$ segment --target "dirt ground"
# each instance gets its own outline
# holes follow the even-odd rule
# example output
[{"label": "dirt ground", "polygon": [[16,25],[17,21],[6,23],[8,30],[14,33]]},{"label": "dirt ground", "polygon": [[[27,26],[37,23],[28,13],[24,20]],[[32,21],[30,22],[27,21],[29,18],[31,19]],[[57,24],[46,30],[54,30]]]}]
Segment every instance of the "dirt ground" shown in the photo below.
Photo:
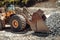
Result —
[{"label": "dirt ground", "polygon": [[56,0],[51,0],[44,2],[37,3],[32,7],[40,7],[51,8],[56,8]]},{"label": "dirt ground", "polygon": [[55,2],[54,4],[49,2],[41,2],[43,3],[38,3],[32,7],[40,7],[51,8],[56,8]]}]

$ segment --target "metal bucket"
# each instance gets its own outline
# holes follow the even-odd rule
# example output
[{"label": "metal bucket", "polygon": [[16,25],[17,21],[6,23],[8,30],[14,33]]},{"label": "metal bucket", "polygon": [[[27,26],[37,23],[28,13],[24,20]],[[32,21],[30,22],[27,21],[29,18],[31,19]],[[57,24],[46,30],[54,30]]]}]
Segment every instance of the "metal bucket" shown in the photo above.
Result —
[{"label": "metal bucket", "polygon": [[49,30],[44,21],[45,19],[44,20],[45,16],[42,18],[43,14],[44,16],[43,11],[39,10],[32,15],[32,20],[30,26],[33,31],[38,32],[49,32]]}]

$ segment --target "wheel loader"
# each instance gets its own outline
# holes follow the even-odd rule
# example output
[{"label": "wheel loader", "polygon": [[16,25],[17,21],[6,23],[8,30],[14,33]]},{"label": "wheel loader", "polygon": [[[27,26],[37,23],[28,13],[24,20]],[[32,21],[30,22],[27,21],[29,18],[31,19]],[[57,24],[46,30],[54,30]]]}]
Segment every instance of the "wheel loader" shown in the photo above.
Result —
[{"label": "wheel loader", "polygon": [[[29,13],[26,9],[26,8],[23,8],[23,11],[20,13],[20,10],[19,10],[16,12],[16,9],[15,8],[14,5],[10,5],[10,7],[8,7],[4,10],[4,13],[2,9],[0,9],[0,29],[4,29],[5,28],[5,25],[10,25],[12,31],[17,32],[22,30],[25,30],[26,27],[26,24],[30,25],[30,27],[32,30],[36,32],[49,32],[49,30],[48,27],[45,25],[44,21],[45,21],[46,18],[46,16],[44,15],[42,10],[38,10],[38,11],[36,11],[35,13],[33,13],[33,15],[31,15],[31,13]],[[32,19],[29,19],[29,17]],[[29,14],[30,14],[30,15]],[[31,16],[31,17],[30,16]]]},{"label": "wheel loader", "polygon": [[0,9],[0,29],[6,28],[5,27],[6,23],[7,24],[11,25],[11,29],[14,31],[19,31],[24,29],[26,25],[26,21],[24,17],[23,16],[16,13],[15,14],[15,9],[13,5],[12,4],[9,8],[8,6],[10,5],[8,4],[9,5],[4,8],[7,8],[3,11],[5,12],[1,12],[4,10]]}]

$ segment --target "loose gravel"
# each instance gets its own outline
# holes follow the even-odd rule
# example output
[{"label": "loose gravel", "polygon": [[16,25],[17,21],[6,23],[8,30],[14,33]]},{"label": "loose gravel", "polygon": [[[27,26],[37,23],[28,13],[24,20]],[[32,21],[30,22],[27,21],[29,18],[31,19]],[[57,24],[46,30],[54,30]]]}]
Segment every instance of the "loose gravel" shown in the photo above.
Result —
[{"label": "loose gravel", "polygon": [[58,35],[59,34],[60,36],[60,13],[55,13],[51,15],[49,15],[51,16],[46,19],[46,23],[49,28],[49,30],[52,30],[50,31],[54,33],[52,34]]}]

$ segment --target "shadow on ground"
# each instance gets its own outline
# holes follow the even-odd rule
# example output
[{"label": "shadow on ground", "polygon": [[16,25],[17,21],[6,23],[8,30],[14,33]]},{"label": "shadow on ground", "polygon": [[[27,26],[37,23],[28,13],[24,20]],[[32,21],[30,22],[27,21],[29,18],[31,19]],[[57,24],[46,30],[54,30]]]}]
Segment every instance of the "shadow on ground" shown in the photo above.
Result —
[{"label": "shadow on ground", "polygon": [[[6,27],[5,29],[1,30],[2,31],[10,32],[16,34],[24,34],[29,32],[27,31],[31,31],[30,28],[27,29],[23,31],[17,32],[13,32],[10,27]],[[31,35],[41,37],[45,37],[49,36],[49,33],[45,33],[39,32],[40,33],[34,32],[27,35],[33,34]]]},{"label": "shadow on ground", "polygon": [[[45,33],[39,32],[40,33],[36,32],[32,32],[31,34],[31,29],[29,25],[27,23],[25,30],[23,30],[19,32],[13,32],[11,29],[11,27],[6,27],[2,30],[0,31],[12,32],[10,33],[17,34],[23,34],[26,35],[24,34],[29,35],[30,35],[30,34],[34,36],[42,37],[46,37],[49,36],[49,33]],[[28,33],[28,32],[29,32],[30,33]],[[26,34],[26,33],[27,33],[27,34]]]},{"label": "shadow on ground", "polygon": [[10,27],[7,27],[2,30],[1,31],[11,32],[12,33],[19,34],[23,34],[28,32],[29,30],[28,29],[20,31],[21,32],[16,32],[12,31]]},{"label": "shadow on ground", "polygon": [[49,36],[49,33],[45,33],[39,32],[40,33],[34,32],[36,33],[32,33],[32,35],[40,37],[45,37]]}]

